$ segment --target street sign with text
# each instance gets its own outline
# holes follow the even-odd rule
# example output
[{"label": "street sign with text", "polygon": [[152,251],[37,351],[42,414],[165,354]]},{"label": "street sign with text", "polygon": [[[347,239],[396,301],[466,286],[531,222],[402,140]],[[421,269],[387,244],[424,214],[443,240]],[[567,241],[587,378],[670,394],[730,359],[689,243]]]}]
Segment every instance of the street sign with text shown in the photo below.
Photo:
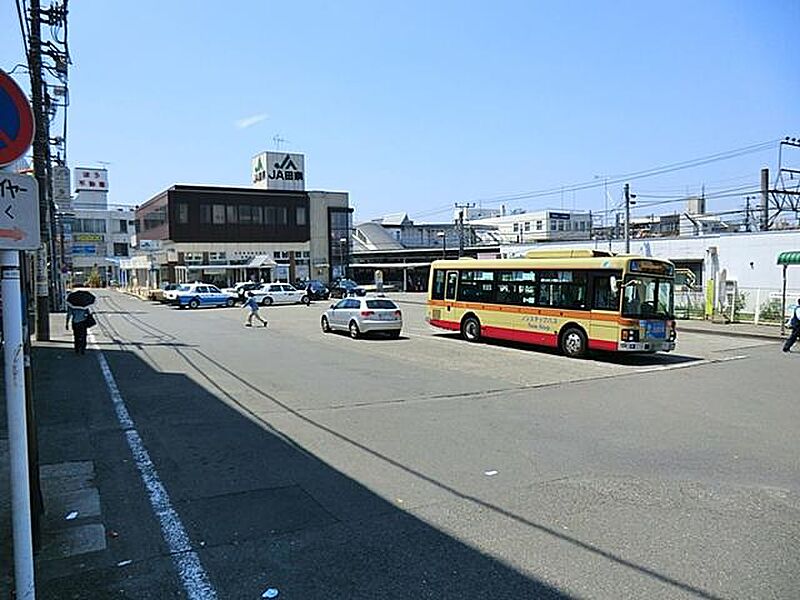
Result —
[{"label": "street sign with text", "polygon": [[27,98],[13,79],[6,72],[0,71],[0,166],[11,164],[25,154],[33,141],[34,131],[34,123],[32,110]]},{"label": "street sign with text", "polygon": [[19,175],[0,171],[0,250],[34,250],[40,247],[40,230],[39,219],[38,186],[36,181],[33,177],[26,175]]}]

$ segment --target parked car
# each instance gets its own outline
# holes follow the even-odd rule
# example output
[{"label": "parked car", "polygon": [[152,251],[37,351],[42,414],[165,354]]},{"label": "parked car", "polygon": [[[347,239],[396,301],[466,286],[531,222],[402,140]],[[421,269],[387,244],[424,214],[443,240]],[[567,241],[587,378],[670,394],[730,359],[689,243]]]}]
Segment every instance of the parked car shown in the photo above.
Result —
[{"label": "parked car", "polygon": [[261,287],[251,292],[258,302],[264,306],[269,306],[273,304],[281,304],[302,303],[307,305],[310,303],[310,299],[305,290],[299,290],[290,284],[284,283],[272,283],[270,284],[265,284]]},{"label": "parked car", "polygon": [[176,302],[177,296],[180,292],[189,290],[189,284],[170,284],[172,287],[165,289],[162,295],[161,301],[165,303],[173,304]]},{"label": "parked car", "polygon": [[330,296],[330,291],[327,286],[318,280],[311,280],[305,283],[305,290],[310,299],[315,300],[327,300]]},{"label": "parked car", "polygon": [[354,339],[371,332],[383,332],[394,338],[399,337],[402,327],[402,313],[398,305],[390,299],[370,296],[364,297],[347,297],[330,306],[321,317],[321,325],[323,332],[327,333],[333,330],[349,331],[350,336]]},{"label": "parked car", "polygon": [[232,288],[225,288],[221,291],[236,295],[239,301],[245,302],[246,297],[246,293],[260,288],[263,284],[261,283],[250,281],[245,282],[237,282]]},{"label": "parked car", "polygon": [[161,302],[162,303],[166,303],[171,301],[169,298],[168,293],[173,292],[172,297],[174,301],[174,292],[177,292],[181,284],[171,283],[165,283],[158,289],[152,291],[150,295],[150,299]]},{"label": "parked car", "polygon": [[344,298],[352,295],[359,296],[363,296],[366,294],[366,290],[351,279],[344,279],[344,278],[336,281],[330,288],[330,296],[336,298]]},{"label": "parked car", "polygon": [[201,283],[202,284],[190,284],[183,286],[177,293],[176,298],[174,303],[181,308],[187,307],[194,309],[204,306],[224,306],[231,307],[235,305],[237,298],[235,295],[224,292],[215,286]]}]

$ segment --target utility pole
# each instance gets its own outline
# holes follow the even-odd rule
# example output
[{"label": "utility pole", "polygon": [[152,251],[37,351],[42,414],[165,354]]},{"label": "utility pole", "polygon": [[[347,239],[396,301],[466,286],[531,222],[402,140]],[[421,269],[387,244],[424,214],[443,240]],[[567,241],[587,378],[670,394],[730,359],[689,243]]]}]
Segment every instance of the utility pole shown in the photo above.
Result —
[{"label": "utility pole", "polygon": [[461,258],[464,252],[464,239],[465,235],[464,226],[464,211],[475,206],[475,203],[465,203],[463,204],[455,203],[455,208],[458,209],[458,224],[459,246],[458,256]]},{"label": "utility pole", "polygon": [[761,193],[762,215],[762,230],[764,231],[769,230],[769,168],[762,168],[761,173]]},{"label": "utility pole", "polygon": [[624,230],[625,242],[625,253],[630,255],[630,186],[627,182],[624,186],[625,214]]},{"label": "utility pole", "polygon": [[28,62],[31,82],[31,99],[35,125],[35,135],[33,143],[34,157],[34,175],[38,183],[40,219],[41,245],[37,253],[35,280],[37,325],[36,336],[38,341],[50,341],[48,267],[48,250],[50,246],[50,218],[47,167],[47,157],[49,153],[49,118],[44,113],[44,107],[42,65],[41,18],[40,0],[30,0],[30,33]]}]

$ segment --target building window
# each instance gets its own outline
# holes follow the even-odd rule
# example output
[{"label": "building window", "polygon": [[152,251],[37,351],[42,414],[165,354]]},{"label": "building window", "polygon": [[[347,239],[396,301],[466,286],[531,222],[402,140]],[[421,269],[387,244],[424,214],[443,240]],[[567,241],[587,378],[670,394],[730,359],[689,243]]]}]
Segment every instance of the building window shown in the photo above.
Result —
[{"label": "building window", "polygon": [[252,211],[253,207],[249,205],[243,205],[239,207],[239,223],[243,224],[248,225],[252,223]]},{"label": "building window", "polygon": [[531,228],[531,223],[529,222],[525,222],[524,225],[524,230],[525,232],[529,232]]},{"label": "building window", "polygon": [[513,226],[513,232],[518,232],[519,230],[519,223],[514,223]]},{"label": "building window", "polygon": [[253,224],[261,225],[264,221],[263,220],[263,208],[260,206],[251,206],[251,216]]},{"label": "building window", "polygon": [[189,207],[187,203],[180,202],[177,206],[177,222],[184,225],[189,223]]},{"label": "building window", "polygon": [[298,206],[296,209],[296,224],[299,226],[305,226],[307,222],[307,215],[305,206]]},{"label": "building window", "polygon": [[541,231],[543,227],[543,223],[542,220],[537,220],[536,223],[536,229],[537,231]]},{"label": "building window", "polygon": [[226,252],[209,252],[209,264],[225,264],[227,260]]},{"label": "building window", "polygon": [[277,225],[288,225],[288,207],[277,207]]},{"label": "building window", "polygon": [[554,221],[551,221],[551,231],[556,231],[557,227],[556,221],[552,220]]},{"label": "building window", "polygon": [[78,233],[106,233],[106,221],[103,219],[76,218],[73,220],[72,231]]},{"label": "building window", "polygon": [[203,253],[192,253],[188,252],[184,254],[184,264],[202,264],[203,258]]},{"label": "building window", "polygon": [[559,231],[564,231],[564,221],[559,220],[557,226]]},{"label": "building window", "polygon": [[129,257],[129,249],[128,244],[124,243],[114,243],[113,246],[114,257]]},{"label": "building window", "polygon": [[272,225],[276,223],[276,208],[274,207],[268,206],[264,208],[264,224],[268,225]]},{"label": "building window", "polygon": [[200,224],[212,224],[212,206],[208,204],[200,204]]},{"label": "building window", "polygon": [[119,220],[118,223],[118,233],[127,233],[128,231],[128,221],[126,220]]},{"label": "building window", "polygon": [[225,205],[218,204],[214,204],[212,211],[213,224],[218,225],[225,225]]},{"label": "building window", "polygon": [[237,212],[238,207],[235,205],[227,205],[226,208],[226,222],[229,224],[236,224],[239,222],[238,217],[238,210]]}]

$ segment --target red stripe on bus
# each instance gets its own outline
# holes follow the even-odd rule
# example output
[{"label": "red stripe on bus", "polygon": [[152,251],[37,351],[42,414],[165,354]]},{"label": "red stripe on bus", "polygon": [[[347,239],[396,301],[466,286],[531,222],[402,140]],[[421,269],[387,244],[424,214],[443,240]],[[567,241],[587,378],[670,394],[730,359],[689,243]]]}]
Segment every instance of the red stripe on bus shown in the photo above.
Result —
[{"label": "red stripe on bus", "polygon": [[588,345],[589,349],[607,351],[618,351],[617,343],[613,341],[609,341],[593,339],[588,339]]},{"label": "red stripe on bus", "polygon": [[557,334],[551,333],[544,333],[488,326],[481,326],[481,334],[486,337],[546,346],[554,347],[558,347],[558,338]]},{"label": "red stripe on bus", "polygon": [[429,321],[430,325],[444,329],[458,331],[460,330],[460,323],[451,321],[449,321],[432,319]]}]

